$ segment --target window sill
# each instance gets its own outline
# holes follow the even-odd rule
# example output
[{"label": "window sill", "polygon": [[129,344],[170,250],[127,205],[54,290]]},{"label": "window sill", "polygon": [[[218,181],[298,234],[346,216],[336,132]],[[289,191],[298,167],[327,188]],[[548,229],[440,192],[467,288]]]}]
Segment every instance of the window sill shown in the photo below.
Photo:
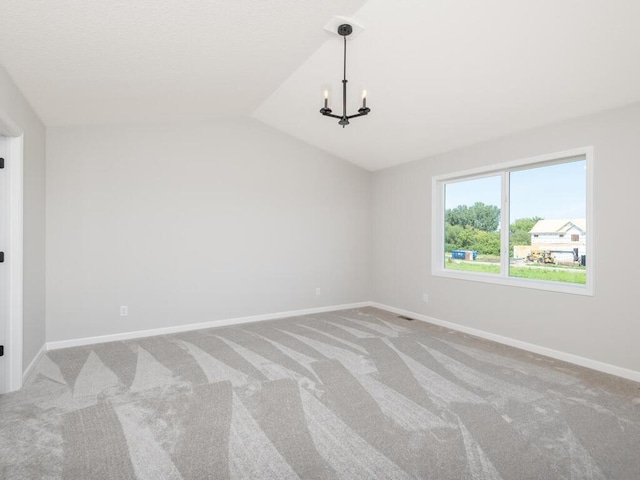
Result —
[{"label": "window sill", "polygon": [[593,296],[593,288],[588,284],[572,284],[561,282],[543,281],[511,277],[507,277],[501,274],[489,274],[454,271],[443,269],[435,269],[431,271],[433,276],[469,281],[493,284],[530,289],[549,291],[553,292],[586,296]]}]

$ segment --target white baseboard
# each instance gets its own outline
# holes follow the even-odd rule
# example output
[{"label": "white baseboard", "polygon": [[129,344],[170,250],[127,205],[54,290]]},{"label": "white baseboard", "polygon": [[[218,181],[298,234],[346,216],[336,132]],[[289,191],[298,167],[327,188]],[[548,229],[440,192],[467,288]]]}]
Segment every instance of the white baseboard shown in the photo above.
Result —
[{"label": "white baseboard", "polygon": [[118,341],[183,332],[214,327],[234,325],[319,313],[370,306],[468,334],[527,351],[635,381],[640,383],[640,372],[541,346],[443,320],[406,310],[374,302],[373,301],[330,306],[227,319],[177,326],[82,338],[50,342],[44,346],[25,371],[23,378],[26,379],[37,362],[46,351],[77,346],[89,345],[114,341]]},{"label": "white baseboard", "polygon": [[638,382],[640,382],[640,372],[560,351],[503,336],[443,320],[375,302],[368,302],[371,306],[409,317],[429,323],[465,333],[506,345],[588,368],[617,376]]},{"label": "white baseboard", "polygon": [[252,316],[242,317],[169,327],[89,337],[58,341],[51,342],[47,343],[47,350],[53,350],[71,347],[89,345],[114,341],[119,341],[145,337],[170,334],[215,327],[234,325],[246,323],[270,320],[317,313],[321,313],[370,306],[372,302],[360,302],[356,303],[321,307]]},{"label": "white baseboard", "polygon": [[48,350],[48,345],[45,343],[24,371],[23,374],[23,385],[27,379],[32,372],[34,368],[42,357]]}]

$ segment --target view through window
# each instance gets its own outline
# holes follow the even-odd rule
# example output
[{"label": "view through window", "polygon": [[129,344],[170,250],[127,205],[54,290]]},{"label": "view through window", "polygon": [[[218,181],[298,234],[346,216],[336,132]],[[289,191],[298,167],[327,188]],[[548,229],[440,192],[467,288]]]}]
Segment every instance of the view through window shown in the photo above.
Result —
[{"label": "view through window", "polygon": [[500,229],[501,212],[500,208],[501,188],[501,177],[496,175],[488,177],[449,183],[445,187],[445,268],[450,269],[496,274],[500,273],[501,234]]},{"label": "view through window", "polygon": [[586,283],[586,160],[580,160],[571,162],[510,172],[510,239],[509,243],[510,263],[509,274],[514,277],[582,284]]},{"label": "view through window", "polygon": [[[437,181],[443,198],[441,217],[443,223],[441,232],[443,240],[439,247],[444,255],[439,262],[446,272],[464,272],[538,281],[578,285],[587,284],[587,164],[585,154],[567,159],[520,165],[491,172]],[[508,223],[507,233],[502,231]]]}]

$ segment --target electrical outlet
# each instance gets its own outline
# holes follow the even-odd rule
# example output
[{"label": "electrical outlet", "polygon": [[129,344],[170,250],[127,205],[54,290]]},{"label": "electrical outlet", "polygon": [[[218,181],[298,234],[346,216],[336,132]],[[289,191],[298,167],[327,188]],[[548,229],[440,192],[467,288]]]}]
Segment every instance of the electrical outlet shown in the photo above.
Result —
[{"label": "electrical outlet", "polygon": [[120,306],[120,316],[124,317],[128,316],[128,306]]},{"label": "electrical outlet", "polygon": [[315,292],[316,296],[320,296],[321,294],[321,288],[319,287],[318,286],[315,290]]},{"label": "electrical outlet", "polygon": [[427,293],[423,293],[422,296],[422,300],[424,303],[428,303],[429,299],[429,297]]}]

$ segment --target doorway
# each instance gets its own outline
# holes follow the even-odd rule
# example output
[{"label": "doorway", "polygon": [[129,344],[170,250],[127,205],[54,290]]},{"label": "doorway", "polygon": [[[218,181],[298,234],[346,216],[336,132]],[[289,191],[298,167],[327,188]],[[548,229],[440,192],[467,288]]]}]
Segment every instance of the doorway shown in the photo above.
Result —
[{"label": "doorway", "polygon": [[20,389],[22,385],[22,368],[23,332],[22,317],[23,248],[22,244],[23,234],[23,138],[19,131],[0,119],[0,253],[0,305],[0,342],[2,353],[0,357],[0,394]]}]

